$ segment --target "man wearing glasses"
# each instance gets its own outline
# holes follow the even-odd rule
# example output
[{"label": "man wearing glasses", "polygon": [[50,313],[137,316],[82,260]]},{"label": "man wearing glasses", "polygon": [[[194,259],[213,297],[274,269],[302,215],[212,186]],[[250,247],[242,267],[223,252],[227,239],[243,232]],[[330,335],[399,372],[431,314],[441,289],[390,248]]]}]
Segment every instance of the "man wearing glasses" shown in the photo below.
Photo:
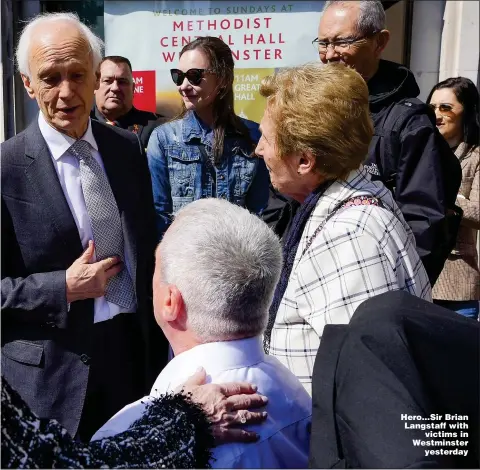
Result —
[{"label": "man wearing glasses", "polygon": [[380,0],[346,1],[335,0],[326,2],[319,25],[318,36],[312,43],[318,50],[320,60],[324,63],[337,61],[357,70],[367,82],[370,94],[370,109],[375,128],[375,132],[365,164],[373,179],[379,179],[392,191],[398,205],[415,236],[418,251],[433,285],[440,272],[454,242],[461,212],[456,212],[447,218],[448,209],[456,211],[454,204],[461,179],[461,167],[435,127],[435,118],[426,105],[416,99],[420,91],[412,72],[402,65],[379,59],[389,40],[390,34],[385,28],[385,12]]}]

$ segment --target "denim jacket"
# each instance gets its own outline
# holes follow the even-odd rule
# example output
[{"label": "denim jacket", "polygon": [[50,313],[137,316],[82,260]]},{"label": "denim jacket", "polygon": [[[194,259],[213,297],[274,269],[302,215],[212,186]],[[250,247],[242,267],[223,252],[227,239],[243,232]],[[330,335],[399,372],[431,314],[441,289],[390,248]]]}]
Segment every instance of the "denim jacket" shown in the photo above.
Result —
[{"label": "denim jacket", "polygon": [[[252,150],[246,141],[238,134],[227,131],[225,136],[223,160],[221,166],[206,165],[204,155],[210,157],[213,140],[213,131],[198,119],[193,111],[189,111],[182,119],[176,120],[157,127],[153,132],[148,143],[147,154],[152,183],[155,208],[157,216],[157,228],[160,239],[172,221],[172,215],[185,205],[195,200],[210,197],[222,198],[248,209],[253,213],[260,214],[267,205],[269,194],[269,175],[263,160],[255,157],[250,157]],[[256,143],[260,137],[258,124],[247,120],[242,120],[250,132],[252,140]],[[202,154],[201,146],[204,150]]]}]

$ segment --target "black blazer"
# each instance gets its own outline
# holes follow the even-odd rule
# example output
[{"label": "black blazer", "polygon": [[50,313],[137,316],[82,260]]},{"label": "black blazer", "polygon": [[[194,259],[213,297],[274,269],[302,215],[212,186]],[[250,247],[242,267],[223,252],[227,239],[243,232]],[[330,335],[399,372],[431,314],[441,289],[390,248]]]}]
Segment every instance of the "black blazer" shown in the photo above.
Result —
[{"label": "black blazer", "polygon": [[[309,468],[479,468],[479,415],[480,326],[478,322],[414,296],[404,291],[391,291],[368,299],[357,308],[348,325],[329,325],[325,327],[313,370],[312,385],[312,427]],[[468,451],[468,455],[425,455],[425,450],[454,449],[454,446],[414,446],[413,440],[431,441],[433,437],[436,441],[468,441],[468,445],[456,447]],[[467,416],[468,437],[462,439],[461,431],[448,426],[458,420],[446,420],[447,414]],[[415,429],[418,424],[447,423],[442,431],[457,433],[457,437],[439,434],[434,436],[428,434],[432,429]],[[437,415],[437,419],[431,419],[431,414]]]},{"label": "black blazer", "polygon": [[[62,189],[46,143],[36,120],[26,130],[1,145],[1,232],[2,371],[3,375],[39,416],[57,419],[72,435],[76,433],[84,402],[89,372],[89,357],[94,317],[93,299],[73,302],[67,312],[65,271],[83,251],[78,231]],[[135,314],[140,324],[145,347],[143,363],[145,382],[138,386],[145,392],[160,370],[166,355],[167,344],[153,317],[150,291],[153,271],[155,238],[153,200],[146,158],[137,137],[127,131],[92,121],[92,128],[120,213],[124,234],[125,248],[133,262],[132,271],[136,291],[138,310]]]}]

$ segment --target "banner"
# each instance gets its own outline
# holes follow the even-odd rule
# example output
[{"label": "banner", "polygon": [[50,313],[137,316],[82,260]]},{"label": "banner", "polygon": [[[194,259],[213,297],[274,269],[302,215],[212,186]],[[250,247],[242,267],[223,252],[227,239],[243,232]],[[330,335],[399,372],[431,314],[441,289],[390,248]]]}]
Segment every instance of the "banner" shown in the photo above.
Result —
[{"label": "banner", "polygon": [[235,109],[238,115],[258,122],[263,115],[264,101],[259,92],[260,83],[263,78],[282,68],[320,60],[312,42],[316,36],[323,1],[304,2],[252,1],[165,1],[145,0],[141,1],[105,0],[104,9],[106,55],[119,55],[127,57],[131,61],[134,72],[135,88],[134,103],[138,108],[169,116],[175,115],[180,109],[181,101],[176,87],[171,79],[169,70],[178,66],[179,54],[183,46],[200,36],[218,36],[231,48],[235,63]]}]

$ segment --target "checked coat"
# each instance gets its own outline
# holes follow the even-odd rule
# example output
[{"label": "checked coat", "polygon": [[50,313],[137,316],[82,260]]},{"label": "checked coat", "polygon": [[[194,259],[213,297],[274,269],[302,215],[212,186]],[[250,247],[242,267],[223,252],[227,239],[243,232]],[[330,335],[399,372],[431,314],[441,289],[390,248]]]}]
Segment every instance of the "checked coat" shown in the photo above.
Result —
[{"label": "checked coat", "polygon": [[[358,306],[366,299],[388,291],[403,290],[426,300],[431,300],[431,289],[426,272],[417,253],[413,234],[389,192],[380,182],[372,182],[364,167],[352,171],[344,181],[337,181],[324,192],[307,222],[301,238],[288,284],[277,313],[271,336],[270,354],[275,356],[297,376],[309,393],[311,393],[311,380],[314,362],[325,325],[330,324],[347,324]],[[305,248],[316,229],[342,201],[346,201],[357,196],[373,196],[379,199],[384,207],[362,204],[341,208],[326,224],[303,255]]]}]

